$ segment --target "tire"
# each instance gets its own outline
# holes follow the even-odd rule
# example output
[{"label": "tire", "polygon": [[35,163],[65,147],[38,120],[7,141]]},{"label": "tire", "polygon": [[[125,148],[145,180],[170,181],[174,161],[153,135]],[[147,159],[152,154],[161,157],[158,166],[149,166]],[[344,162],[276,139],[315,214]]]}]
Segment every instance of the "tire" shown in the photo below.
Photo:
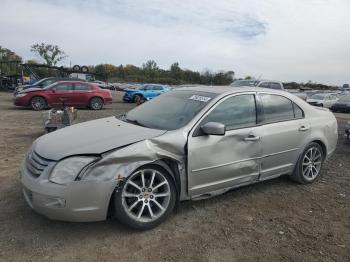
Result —
[{"label": "tire", "polygon": [[89,105],[90,109],[95,110],[101,110],[103,107],[104,103],[102,99],[98,97],[93,97],[90,101]]},{"label": "tire", "polygon": [[134,99],[134,104],[135,102],[138,106],[139,105],[145,102],[145,98],[141,95],[135,95],[133,101]]},{"label": "tire", "polygon": [[82,68],[78,65],[75,65],[71,68],[75,71],[80,71],[81,69]]},{"label": "tire", "polygon": [[320,174],[323,164],[325,158],[325,154],[322,148],[318,143],[312,142],[305,149],[299,158],[294,170],[293,174],[291,175],[291,179],[301,184],[308,184],[312,183],[317,180]]},{"label": "tire", "polygon": [[86,73],[86,72],[90,71],[89,70],[87,66],[82,66],[81,69],[81,71]]},{"label": "tire", "polygon": [[176,190],[173,178],[163,169],[155,165],[148,165],[138,169],[132,174],[128,178],[114,194],[114,208],[116,218],[122,223],[134,229],[141,230],[149,230],[159,225],[173,212],[176,201]]},{"label": "tire", "polygon": [[47,103],[45,99],[42,97],[36,96],[38,97],[33,97],[30,101],[30,106],[33,110],[38,111],[45,109],[47,107]]}]

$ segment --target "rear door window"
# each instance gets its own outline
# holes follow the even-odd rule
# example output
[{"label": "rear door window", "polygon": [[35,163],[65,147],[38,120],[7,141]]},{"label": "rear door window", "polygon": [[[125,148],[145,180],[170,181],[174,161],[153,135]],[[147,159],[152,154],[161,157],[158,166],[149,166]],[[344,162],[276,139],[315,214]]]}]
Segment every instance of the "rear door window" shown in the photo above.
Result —
[{"label": "rear door window", "polygon": [[88,85],[84,84],[75,84],[75,86],[74,90],[82,91],[83,90],[89,90],[93,89]]},{"label": "rear door window", "polygon": [[295,118],[294,112],[293,105],[292,101],[284,97],[279,95],[267,94],[260,94],[260,98],[263,106],[263,123],[270,123],[283,121],[290,120]]},{"label": "rear door window", "polygon": [[270,88],[273,89],[280,89],[278,90],[282,89],[281,86],[281,84],[276,82],[270,82]]},{"label": "rear door window", "polygon": [[263,82],[259,84],[259,87],[268,88],[269,88],[269,83],[267,82]]},{"label": "rear door window", "polygon": [[73,90],[73,85],[68,83],[66,84],[60,84],[56,85],[51,89],[58,91],[66,91]]}]

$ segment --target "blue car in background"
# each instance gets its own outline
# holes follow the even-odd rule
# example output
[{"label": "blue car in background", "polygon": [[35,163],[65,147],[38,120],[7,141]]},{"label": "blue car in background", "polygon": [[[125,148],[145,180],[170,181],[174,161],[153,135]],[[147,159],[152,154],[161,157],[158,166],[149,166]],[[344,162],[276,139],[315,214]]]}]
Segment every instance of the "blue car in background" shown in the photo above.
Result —
[{"label": "blue car in background", "polygon": [[171,90],[169,86],[165,85],[155,84],[145,84],[135,89],[126,89],[123,97],[123,101],[128,102],[134,102],[138,104],[140,104],[153,98],[163,93],[167,92]]}]

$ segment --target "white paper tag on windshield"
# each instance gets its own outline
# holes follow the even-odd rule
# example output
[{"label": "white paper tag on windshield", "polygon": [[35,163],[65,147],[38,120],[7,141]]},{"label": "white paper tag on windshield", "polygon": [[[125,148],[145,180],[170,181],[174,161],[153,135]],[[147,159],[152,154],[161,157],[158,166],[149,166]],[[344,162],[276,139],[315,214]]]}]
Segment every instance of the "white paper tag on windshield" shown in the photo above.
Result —
[{"label": "white paper tag on windshield", "polygon": [[198,101],[205,102],[205,103],[209,101],[209,100],[212,98],[203,96],[197,95],[192,95],[189,99],[195,100]]}]

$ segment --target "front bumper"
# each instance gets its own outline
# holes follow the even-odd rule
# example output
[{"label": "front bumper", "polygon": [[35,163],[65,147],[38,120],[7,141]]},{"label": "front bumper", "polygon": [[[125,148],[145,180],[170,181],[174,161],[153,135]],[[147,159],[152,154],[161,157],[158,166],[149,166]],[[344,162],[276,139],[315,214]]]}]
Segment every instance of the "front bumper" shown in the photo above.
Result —
[{"label": "front bumper", "polygon": [[56,162],[51,162],[38,177],[34,177],[28,169],[26,160],[22,163],[21,174],[21,180],[23,187],[23,195],[28,205],[37,212],[51,219],[58,220],[78,222],[85,222],[106,220],[111,196],[116,185],[109,181],[75,181],[67,185],[60,185],[53,183],[48,180],[50,174]]},{"label": "front bumper", "polygon": [[106,98],[105,99],[105,104],[112,104],[113,100],[113,98],[112,97],[108,97]]},{"label": "front bumper", "polygon": [[344,134],[347,139],[350,140],[350,127],[349,129],[345,129],[345,134]]},{"label": "front bumper", "polygon": [[133,96],[128,94],[129,93],[125,93],[123,97],[123,101],[128,102],[133,102]]},{"label": "front bumper", "polygon": [[14,101],[14,105],[17,106],[28,106],[29,102],[25,97],[20,97],[22,98],[15,97],[13,103]]}]

